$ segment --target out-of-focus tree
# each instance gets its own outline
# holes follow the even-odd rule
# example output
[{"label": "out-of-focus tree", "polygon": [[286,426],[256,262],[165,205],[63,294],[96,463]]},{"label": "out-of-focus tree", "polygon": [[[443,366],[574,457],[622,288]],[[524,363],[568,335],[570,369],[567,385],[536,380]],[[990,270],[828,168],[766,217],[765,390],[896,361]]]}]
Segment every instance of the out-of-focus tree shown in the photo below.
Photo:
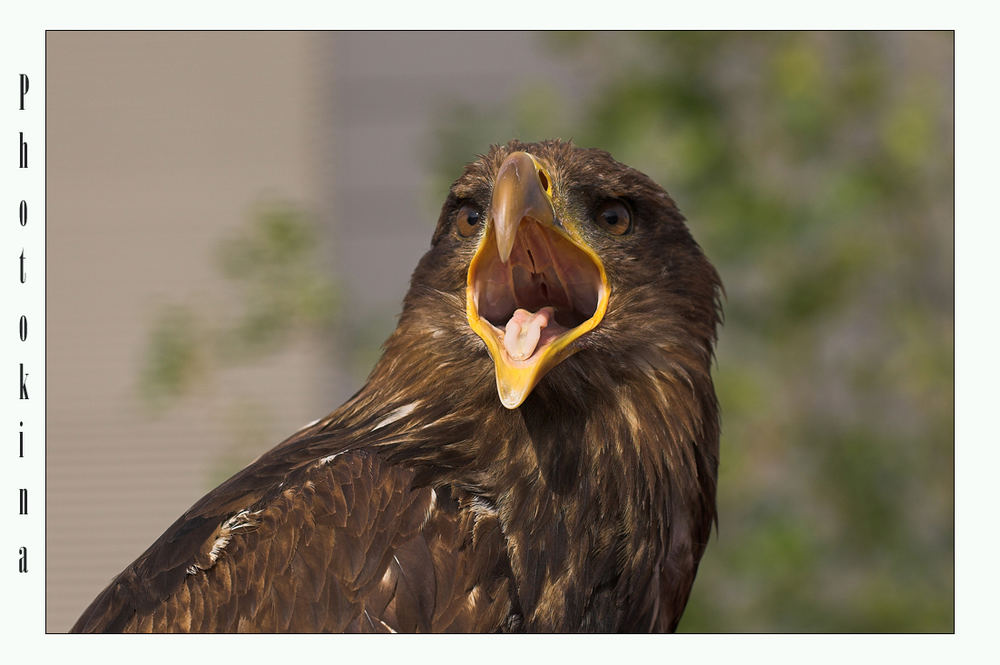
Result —
[{"label": "out-of-focus tree", "polygon": [[441,121],[438,188],[456,175],[455,168],[492,142],[560,137],[602,148],[666,186],[687,216],[696,238],[720,270],[727,292],[716,376],[723,417],[718,533],[707,550],[681,631],[952,631],[954,626],[953,137],[952,33],[545,33],[556,57],[573,58],[594,82],[586,99],[566,101],[545,85],[530,82],[508,108],[457,108]]},{"label": "out-of-focus tree", "polygon": [[[212,384],[211,377],[230,368],[255,364],[311,334],[325,340],[349,333],[336,318],[339,295],[335,276],[321,263],[319,230],[313,217],[289,202],[261,203],[241,226],[219,243],[215,264],[216,271],[233,287],[232,296],[223,303],[189,295],[182,301],[161,306],[152,322],[139,378],[139,395],[152,414],[160,414],[194,392],[197,385]],[[220,407],[232,440],[205,480],[206,489],[212,488],[289,432],[273,432],[270,408],[256,399],[227,394]]]}]

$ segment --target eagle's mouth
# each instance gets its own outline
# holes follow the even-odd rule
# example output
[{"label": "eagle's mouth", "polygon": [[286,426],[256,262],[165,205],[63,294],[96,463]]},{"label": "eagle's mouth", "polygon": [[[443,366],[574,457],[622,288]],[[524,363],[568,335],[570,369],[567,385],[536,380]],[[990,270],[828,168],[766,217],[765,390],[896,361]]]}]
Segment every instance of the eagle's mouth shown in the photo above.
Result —
[{"label": "eagle's mouth", "polygon": [[[608,289],[606,277],[601,261],[591,249],[571,236],[555,218],[547,193],[539,190],[534,170],[543,168],[526,153],[514,153],[504,164],[514,161],[518,169],[501,167],[489,222],[468,272],[467,307],[470,326],[484,341],[495,364],[498,393],[504,406],[513,409],[521,404],[545,373],[579,349],[572,343],[600,322],[607,307]],[[541,182],[549,182],[544,172],[540,170]]]},{"label": "eagle's mouth", "polygon": [[492,328],[491,332],[508,363],[519,366],[529,366],[554,341],[593,318],[597,310],[603,288],[600,269],[589,256],[558,231],[546,229],[532,219],[521,221],[508,262],[501,261],[492,236],[484,243],[472,280],[472,297],[480,319]]}]

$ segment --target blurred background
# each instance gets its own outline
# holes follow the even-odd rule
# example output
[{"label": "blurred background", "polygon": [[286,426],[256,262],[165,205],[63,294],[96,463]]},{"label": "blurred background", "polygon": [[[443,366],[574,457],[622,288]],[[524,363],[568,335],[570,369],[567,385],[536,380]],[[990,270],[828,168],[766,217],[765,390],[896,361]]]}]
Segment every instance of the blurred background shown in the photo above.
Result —
[{"label": "blurred background", "polygon": [[715,377],[723,414],[718,530],[706,551],[681,632],[951,632],[954,628],[954,253],[953,34],[949,32],[701,32],[615,33],[429,32],[47,32],[47,631],[65,632],[95,595],[201,495],[296,429],[335,408],[360,386],[392,329],[412,269],[425,250],[450,181],[491,143],[559,137],[602,148],[665,186],[687,216],[693,233],[722,276],[727,292]]}]

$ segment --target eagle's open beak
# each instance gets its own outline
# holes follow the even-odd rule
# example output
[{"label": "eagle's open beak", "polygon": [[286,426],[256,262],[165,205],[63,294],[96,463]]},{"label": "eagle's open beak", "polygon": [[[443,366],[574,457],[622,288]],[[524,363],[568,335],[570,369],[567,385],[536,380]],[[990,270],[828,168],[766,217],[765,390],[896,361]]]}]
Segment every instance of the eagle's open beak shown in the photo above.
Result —
[{"label": "eagle's open beak", "polygon": [[579,349],[573,342],[598,325],[606,312],[609,289],[604,267],[596,253],[584,242],[571,220],[557,220],[552,201],[552,178],[542,164],[527,152],[516,152],[507,157],[498,172],[486,229],[469,269],[467,283],[467,315],[471,327],[484,341],[495,364],[498,393],[505,408],[516,409],[549,370]]}]

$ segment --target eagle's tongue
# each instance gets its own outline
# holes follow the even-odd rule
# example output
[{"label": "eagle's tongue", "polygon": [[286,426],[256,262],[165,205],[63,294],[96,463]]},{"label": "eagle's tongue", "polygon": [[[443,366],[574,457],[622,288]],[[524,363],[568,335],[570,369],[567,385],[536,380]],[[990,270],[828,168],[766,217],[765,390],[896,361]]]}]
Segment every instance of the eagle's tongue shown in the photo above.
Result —
[{"label": "eagle's tongue", "polygon": [[511,358],[515,360],[524,360],[530,357],[534,352],[542,335],[542,330],[551,323],[554,315],[554,307],[547,306],[534,313],[520,308],[515,311],[505,328],[504,345]]}]

